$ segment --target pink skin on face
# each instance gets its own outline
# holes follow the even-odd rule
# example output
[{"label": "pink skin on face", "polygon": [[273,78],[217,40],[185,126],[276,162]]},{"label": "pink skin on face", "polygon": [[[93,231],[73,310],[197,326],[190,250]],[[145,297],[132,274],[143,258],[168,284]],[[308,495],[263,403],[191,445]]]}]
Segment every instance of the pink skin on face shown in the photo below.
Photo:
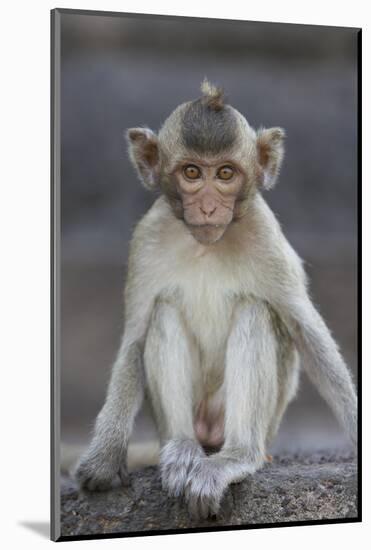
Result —
[{"label": "pink skin on face", "polygon": [[[184,220],[195,239],[204,244],[211,244],[221,238],[233,218],[235,202],[244,180],[244,176],[239,168],[229,161],[220,162],[220,159],[217,163],[185,162],[175,171],[177,188],[182,201]],[[223,168],[227,167],[231,175],[230,179],[222,179]],[[195,177],[188,177],[188,168]]]}]

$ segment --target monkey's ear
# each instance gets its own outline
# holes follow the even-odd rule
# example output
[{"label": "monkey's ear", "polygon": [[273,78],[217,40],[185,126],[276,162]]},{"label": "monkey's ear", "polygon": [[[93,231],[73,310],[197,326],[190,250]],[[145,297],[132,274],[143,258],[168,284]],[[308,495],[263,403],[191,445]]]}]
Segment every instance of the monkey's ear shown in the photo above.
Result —
[{"label": "monkey's ear", "polygon": [[145,187],[152,189],[156,188],[159,182],[159,149],[157,136],[149,128],[132,128],[127,131],[126,135],[129,146],[129,156],[141,179]]},{"label": "monkey's ear", "polygon": [[263,171],[263,175],[261,184],[264,189],[269,189],[273,187],[276,182],[284,155],[284,145],[285,131],[281,128],[276,127],[268,129],[259,129],[257,132],[257,140],[258,162]]}]

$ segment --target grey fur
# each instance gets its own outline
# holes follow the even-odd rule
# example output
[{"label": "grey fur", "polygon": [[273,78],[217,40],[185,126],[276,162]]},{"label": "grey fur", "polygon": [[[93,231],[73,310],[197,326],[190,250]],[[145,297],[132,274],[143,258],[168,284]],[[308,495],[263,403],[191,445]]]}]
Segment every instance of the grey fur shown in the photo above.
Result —
[{"label": "grey fur", "polygon": [[199,443],[193,439],[171,439],[162,448],[160,459],[160,469],[163,489],[167,491],[170,496],[180,497],[184,494],[185,488],[189,481],[191,473],[196,465],[200,462],[202,458],[206,458],[205,453]]},{"label": "grey fur", "polygon": [[[97,418],[91,443],[87,451],[81,458],[75,469],[75,476],[81,486],[89,490],[107,490],[113,485],[118,475],[123,484],[127,483],[128,478],[126,464],[126,456],[128,441],[136,415],[141,405],[143,394],[143,387],[141,359],[141,351],[137,342],[128,346],[123,343],[113,369],[105,403]],[[125,394],[125,400],[121,399]]]},{"label": "grey fur", "polygon": [[185,147],[189,150],[194,151],[200,154],[217,154],[232,147],[236,140],[237,134],[237,126],[235,114],[228,106],[224,106],[220,109],[213,109],[201,98],[190,103],[184,112],[182,124],[182,136]]}]

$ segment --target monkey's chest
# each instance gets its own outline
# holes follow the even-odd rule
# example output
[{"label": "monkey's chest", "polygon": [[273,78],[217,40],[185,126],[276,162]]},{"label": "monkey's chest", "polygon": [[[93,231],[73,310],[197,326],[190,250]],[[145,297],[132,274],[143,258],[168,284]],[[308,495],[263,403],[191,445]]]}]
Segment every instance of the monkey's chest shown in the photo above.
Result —
[{"label": "monkey's chest", "polygon": [[234,300],[226,295],[218,295],[211,290],[205,289],[201,291],[194,289],[191,296],[186,298],[185,315],[188,327],[202,346],[205,351],[209,349],[215,349],[220,344],[225,343],[230,327],[233,310]]},{"label": "monkey's chest", "polygon": [[198,370],[206,390],[211,393],[217,390],[223,382],[227,342],[230,331],[235,300],[233,293],[209,284],[210,285],[199,285],[192,288],[183,288],[183,313],[187,330],[192,336],[198,350],[198,361],[194,368]]}]

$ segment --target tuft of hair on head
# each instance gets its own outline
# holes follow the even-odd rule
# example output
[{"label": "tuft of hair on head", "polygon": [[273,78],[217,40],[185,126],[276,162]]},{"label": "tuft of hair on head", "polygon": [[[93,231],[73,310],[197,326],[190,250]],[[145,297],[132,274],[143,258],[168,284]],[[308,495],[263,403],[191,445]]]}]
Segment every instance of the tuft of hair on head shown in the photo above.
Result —
[{"label": "tuft of hair on head", "polygon": [[201,85],[201,90],[203,94],[202,99],[203,103],[208,107],[213,110],[218,111],[222,110],[224,107],[224,92],[222,88],[214,85],[210,83],[206,77],[205,77]]}]

